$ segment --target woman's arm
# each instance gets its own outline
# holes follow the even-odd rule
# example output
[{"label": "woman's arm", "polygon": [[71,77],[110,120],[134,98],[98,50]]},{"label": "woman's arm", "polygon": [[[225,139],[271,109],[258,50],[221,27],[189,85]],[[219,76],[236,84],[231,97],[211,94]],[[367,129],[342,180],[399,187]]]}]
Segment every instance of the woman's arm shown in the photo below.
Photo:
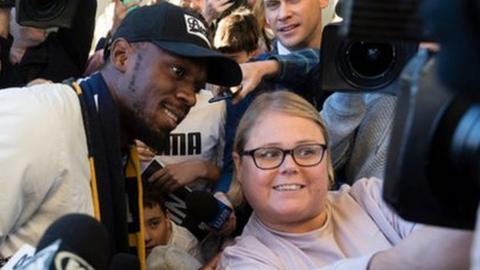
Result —
[{"label": "woman's arm", "polygon": [[396,270],[397,269],[415,269],[419,270],[424,269],[434,269],[438,270],[447,269],[453,269],[457,270],[464,269],[469,269],[470,259],[470,252],[473,236],[473,231],[467,231],[427,226],[414,232],[407,238],[402,241],[396,246],[388,250],[377,253],[372,257],[368,268],[369,270],[384,269]]}]

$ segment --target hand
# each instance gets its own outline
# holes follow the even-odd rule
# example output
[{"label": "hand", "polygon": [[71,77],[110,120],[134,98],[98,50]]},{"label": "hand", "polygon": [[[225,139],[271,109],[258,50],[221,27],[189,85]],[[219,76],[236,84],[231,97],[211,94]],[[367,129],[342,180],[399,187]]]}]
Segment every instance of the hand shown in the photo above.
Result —
[{"label": "hand", "polygon": [[[235,212],[233,211],[232,211],[228,219],[218,231],[216,231],[212,230],[212,233],[222,236],[227,236],[231,234],[235,229],[237,224]],[[219,191],[214,194],[215,198],[223,203],[229,207],[233,210],[235,208],[234,207],[225,193]]]},{"label": "hand", "polygon": [[228,236],[232,233],[233,233],[236,228],[236,222],[237,224],[235,212],[234,214],[233,210],[232,212],[229,217],[229,218],[225,224],[221,227],[219,231],[215,232],[215,234],[223,236]]},{"label": "hand", "polygon": [[8,38],[10,23],[10,8],[0,8],[0,37],[7,38]]},{"label": "hand", "polygon": [[138,154],[140,161],[144,162],[148,162],[154,158],[156,154],[155,151],[150,148],[142,142],[139,140],[135,140],[136,149]]},{"label": "hand", "polygon": [[203,0],[205,1],[203,11],[202,9],[202,14],[207,22],[210,24],[216,19],[225,11],[232,6],[235,3],[229,0]]},{"label": "hand", "polygon": [[121,23],[127,14],[130,8],[134,7],[139,5],[139,2],[135,1],[125,4],[120,0],[113,0],[114,4],[115,4],[114,9],[114,14],[112,27],[111,32],[113,34]]},{"label": "hand", "polygon": [[216,256],[211,259],[203,266],[198,270],[213,270],[217,269],[218,264],[220,260],[220,257],[221,253],[218,253]]},{"label": "hand", "polygon": [[265,77],[274,76],[279,73],[280,67],[279,63],[275,60],[267,60],[265,61],[261,61],[251,62],[240,64],[243,76],[242,83],[240,90],[236,92],[233,99],[233,104],[237,103],[241,100],[256,88],[261,82]]},{"label": "hand", "polygon": [[151,183],[156,187],[166,192],[171,192],[181,187],[189,184],[200,178],[204,175],[205,165],[205,161],[199,160],[195,160],[191,161],[187,161],[174,164],[169,164],[164,167],[153,174],[148,180]]}]

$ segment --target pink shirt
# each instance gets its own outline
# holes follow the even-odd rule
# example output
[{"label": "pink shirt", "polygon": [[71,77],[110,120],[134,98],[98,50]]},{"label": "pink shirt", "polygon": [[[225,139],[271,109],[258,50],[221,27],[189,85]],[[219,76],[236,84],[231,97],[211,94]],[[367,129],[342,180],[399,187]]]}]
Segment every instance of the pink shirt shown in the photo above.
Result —
[{"label": "pink shirt", "polygon": [[403,220],[389,209],[381,198],[381,192],[382,182],[375,178],[358,180],[353,186],[344,185],[337,191],[332,191],[328,193],[327,214],[327,220],[321,228],[310,232],[298,234],[278,232],[268,228],[253,214],[246,226],[242,235],[236,239],[236,244],[224,250],[219,266],[220,269],[331,269],[367,269],[368,263],[372,255],[376,252],[390,248],[414,231],[415,224]]}]

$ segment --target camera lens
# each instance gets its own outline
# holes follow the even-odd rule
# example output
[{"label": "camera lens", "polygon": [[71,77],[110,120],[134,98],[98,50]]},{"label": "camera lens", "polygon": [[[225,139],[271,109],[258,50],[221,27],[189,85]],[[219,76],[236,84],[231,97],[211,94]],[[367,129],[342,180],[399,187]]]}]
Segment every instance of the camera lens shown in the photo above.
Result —
[{"label": "camera lens", "polygon": [[67,5],[66,0],[27,0],[24,6],[25,8],[24,12],[29,15],[27,16],[37,21],[46,21],[51,20],[57,17],[62,14],[64,10]]},{"label": "camera lens", "polygon": [[355,88],[369,90],[381,89],[389,84],[398,77],[403,67],[411,56],[416,52],[416,44],[412,43],[376,42],[372,42],[353,40],[347,40],[338,47],[336,59],[338,59],[336,65],[338,72],[349,85]]},{"label": "camera lens", "polygon": [[355,76],[366,79],[375,79],[383,77],[390,69],[394,65],[395,55],[394,48],[389,43],[370,43],[361,41],[352,43],[346,52],[347,62]]}]

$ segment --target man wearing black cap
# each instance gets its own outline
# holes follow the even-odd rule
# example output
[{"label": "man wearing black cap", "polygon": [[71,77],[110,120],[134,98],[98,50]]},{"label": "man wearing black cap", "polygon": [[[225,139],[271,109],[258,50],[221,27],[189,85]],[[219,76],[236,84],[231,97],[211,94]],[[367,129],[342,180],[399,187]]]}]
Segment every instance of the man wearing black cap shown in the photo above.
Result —
[{"label": "man wearing black cap", "polygon": [[105,66],[100,72],[71,84],[43,84],[25,88],[11,88],[0,91],[0,172],[0,184],[3,188],[0,206],[0,256],[9,257],[24,243],[35,245],[47,226],[57,218],[69,212],[82,212],[94,215],[106,225],[112,237],[111,252],[124,252],[129,250],[129,246],[137,246],[140,259],[144,257],[142,219],[142,186],[134,147],[129,147],[135,137],[158,149],[164,147],[159,143],[183,119],[195,102],[195,93],[201,89],[205,82],[228,86],[238,85],[241,80],[241,71],[236,63],[211,50],[206,28],[197,16],[167,3],[143,7],[130,12],[114,34]]}]

